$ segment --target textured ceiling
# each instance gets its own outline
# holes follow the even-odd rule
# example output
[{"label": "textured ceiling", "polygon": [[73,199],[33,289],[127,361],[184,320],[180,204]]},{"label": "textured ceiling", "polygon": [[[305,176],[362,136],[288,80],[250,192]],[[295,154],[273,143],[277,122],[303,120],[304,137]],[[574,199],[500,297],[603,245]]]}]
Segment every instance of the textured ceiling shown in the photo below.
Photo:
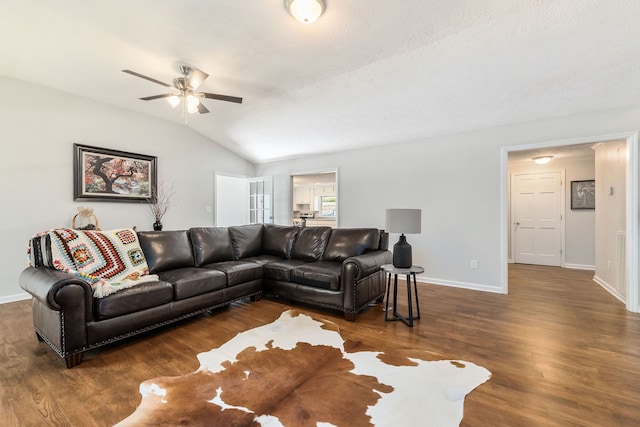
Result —
[{"label": "textured ceiling", "polygon": [[20,79],[180,123],[182,117],[163,100],[144,102],[136,98],[167,92],[165,87],[119,72],[127,68],[169,83],[179,75],[178,65],[190,64],[210,74],[200,90],[245,98],[241,105],[205,99],[210,114],[189,116],[189,127],[252,161],[261,162],[367,146],[396,143],[508,124],[638,104],[640,99],[640,38],[637,34],[640,12],[640,0],[484,0],[402,0],[328,0],[325,14],[314,25],[301,25],[285,12],[282,0],[1,0],[0,5],[0,75]]},{"label": "textured ceiling", "polygon": [[587,143],[583,144],[580,144],[557,146],[527,150],[510,152],[508,156],[508,160],[510,164],[517,163],[528,163],[533,165],[533,158],[541,156],[552,156],[552,161],[554,162],[560,159],[566,160],[570,158],[575,159],[579,158],[595,160],[595,152],[593,148],[596,144],[592,143]]}]

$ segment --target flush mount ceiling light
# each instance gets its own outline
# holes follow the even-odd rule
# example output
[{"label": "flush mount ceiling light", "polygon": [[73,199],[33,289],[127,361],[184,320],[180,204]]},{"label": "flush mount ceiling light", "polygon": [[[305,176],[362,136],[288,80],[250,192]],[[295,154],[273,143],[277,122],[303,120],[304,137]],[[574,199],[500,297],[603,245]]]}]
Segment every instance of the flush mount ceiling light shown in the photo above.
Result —
[{"label": "flush mount ceiling light", "polygon": [[541,165],[549,163],[553,156],[537,156],[539,157],[534,157],[533,159],[536,163]]},{"label": "flush mount ceiling light", "polygon": [[285,8],[295,19],[304,24],[310,24],[316,21],[323,13],[326,7],[325,0],[285,0]]}]

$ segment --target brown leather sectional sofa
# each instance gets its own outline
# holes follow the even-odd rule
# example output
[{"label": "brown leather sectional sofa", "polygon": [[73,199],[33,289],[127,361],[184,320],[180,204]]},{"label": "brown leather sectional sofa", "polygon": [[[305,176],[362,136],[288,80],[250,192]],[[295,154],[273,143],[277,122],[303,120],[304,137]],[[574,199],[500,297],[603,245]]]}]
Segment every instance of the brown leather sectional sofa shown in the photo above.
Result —
[{"label": "brown leather sectional sofa", "polygon": [[388,246],[388,234],[377,229],[366,228],[334,229],[327,227],[296,227],[256,224],[247,226],[197,228],[181,231],[139,232],[138,236],[151,273],[159,276],[160,281],[146,282],[101,298],[94,298],[89,284],[78,276],[45,267],[28,267],[20,274],[19,285],[32,296],[33,321],[37,337],[48,344],[65,360],[68,368],[81,363],[85,351],[153,329],[246,298],[257,300],[263,295],[342,311],[348,320],[354,321],[357,314],[372,302],[382,300],[385,290],[385,279],[379,267],[392,261]]}]

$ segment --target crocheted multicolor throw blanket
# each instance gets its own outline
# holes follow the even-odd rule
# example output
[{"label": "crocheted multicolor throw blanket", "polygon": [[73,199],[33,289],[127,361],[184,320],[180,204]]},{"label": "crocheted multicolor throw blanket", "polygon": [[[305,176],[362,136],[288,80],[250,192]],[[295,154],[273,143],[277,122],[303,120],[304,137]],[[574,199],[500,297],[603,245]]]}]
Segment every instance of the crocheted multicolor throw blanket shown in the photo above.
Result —
[{"label": "crocheted multicolor throw blanket", "polygon": [[39,233],[30,240],[28,252],[31,266],[45,266],[74,274],[84,279],[91,284],[94,297],[101,298],[121,290],[146,282],[159,280],[157,275],[149,275],[149,268],[138,240],[136,232],[132,229],[122,229],[106,231],[75,230],[64,228],[58,228]]}]

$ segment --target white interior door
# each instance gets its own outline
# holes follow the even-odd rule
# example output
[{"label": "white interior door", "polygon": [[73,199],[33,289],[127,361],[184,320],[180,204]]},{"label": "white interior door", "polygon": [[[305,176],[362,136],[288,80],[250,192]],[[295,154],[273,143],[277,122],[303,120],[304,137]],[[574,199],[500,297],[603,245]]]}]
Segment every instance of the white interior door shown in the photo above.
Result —
[{"label": "white interior door", "polygon": [[563,232],[562,228],[564,199],[562,172],[549,172],[547,173],[525,174],[514,174],[512,178],[512,222],[513,230],[514,262],[519,263],[540,265],[563,266]]},{"label": "white interior door", "polygon": [[248,198],[249,187],[247,178],[217,174],[215,176],[215,191],[214,195],[215,213],[214,224],[217,226],[231,226],[247,224],[249,221],[249,196]]}]

